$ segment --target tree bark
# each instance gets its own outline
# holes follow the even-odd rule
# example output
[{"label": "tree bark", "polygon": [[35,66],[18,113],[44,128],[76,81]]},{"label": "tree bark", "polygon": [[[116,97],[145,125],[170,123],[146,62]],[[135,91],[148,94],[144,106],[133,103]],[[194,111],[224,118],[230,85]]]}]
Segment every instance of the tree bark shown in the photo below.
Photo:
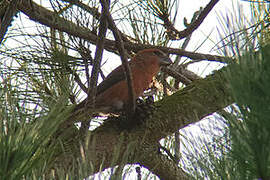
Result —
[{"label": "tree bark", "polygon": [[[161,139],[173,134],[176,131],[198,121],[211,114],[220,110],[233,103],[233,99],[231,98],[224,74],[226,67],[221,70],[214,72],[216,73],[203,79],[197,80],[192,83],[183,89],[170,96],[169,96],[154,104],[157,108],[154,113],[150,118],[146,119],[144,123],[129,130],[124,130],[120,128],[119,122],[115,118],[106,120],[105,123],[92,132],[89,132],[88,141],[90,142],[86,148],[85,153],[94,166],[93,172],[97,172],[101,169],[106,169],[106,168],[121,164],[128,164],[139,163],[147,168],[161,178],[167,176],[181,174],[181,177],[186,177],[183,171],[175,165],[168,167],[169,164],[173,164],[173,162],[168,159],[164,160],[164,157],[158,153],[158,146],[154,147]],[[79,142],[83,139],[80,136],[77,140],[73,140],[72,146],[75,147],[71,153],[73,157],[80,158],[80,146]],[[58,162],[64,162],[60,165],[64,167],[69,163],[65,161],[71,159],[62,153],[58,158]],[[75,137],[73,133],[68,139]],[[166,165],[167,167],[167,171],[163,170]],[[163,174],[167,172],[167,175]]]},{"label": "tree bark", "polygon": [[15,0],[9,1],[5,0],[1,2],[0,11],[0,44],[1,44],[7,31],[9,26],[10,26],[12,21],[14,17],[18,11],[17,9],[17,5],[19,1],[20,0]]}]

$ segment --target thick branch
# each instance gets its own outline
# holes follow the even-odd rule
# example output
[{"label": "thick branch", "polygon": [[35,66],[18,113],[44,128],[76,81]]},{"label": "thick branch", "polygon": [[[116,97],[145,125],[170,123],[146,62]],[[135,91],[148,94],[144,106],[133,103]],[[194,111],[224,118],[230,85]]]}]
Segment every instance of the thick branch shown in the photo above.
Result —
[{"label": "thick branch", "polygon": [[4,36],[6,33],[11,23],[13,18],[17,12],[17,8],[18,0],[14,0],[10,1],[5,0],[1,2],[0,13],[0,44],[2,43]]},{"label": "thick branch", "polygon": [[143,155],[139,161],[140,164],[145,167],[150,171],[155,174],[161,179],[172,180],[186,180],[188,179],[185,172],[179,167],[177,165],[173,160],[171,160],[165,155],[159,152],[158,153],[157,147],[144,147],[146,148],[142,148],[142,150],[140,153]]},{"label": "thick branch", "polygon": [[[147,120],[145,128],[149,131],[149,137],[155,142],[165,137],[186,126],[199,121],[203,118],[215,112],[224,108],[234,102],[231,97],[228,89],[228,85],[224,76],[221,69],[220,71],[215,72],[215,74],[209,76],[204,79],[199,79],[195,81],[186,87],[182,90],[170,96],[165,98],[157,103],[156,105],[160,107],[156,112],[151,119]],[[158,132],[160,133],[153,133]]]},{"label": "thick branch", "polygon": [[[144,151],[148,151],[146,147],[144,150],[145,144],[154,145],[161,139],[169,135],[171,135],[176,131],[200,120],[208,115],[220,110],[233,103],[233,101],[230,95],[226,81],[223,74],[220,69],[213,75],[209,76],[204,79],[200,79],[193,82],[182,90],[179,91],[172,95],[167,97],[156,103],[157,109],[151,118],[146,120],[144,124],[135,128],[128,132],[120,128],[122,121],[117,121],[114,119],[109,119],[101,126],[91,133],[92,140],[97,138],[96,144],[89,143],[87,154],[95,167],[95,171],[98,171],[102,164],[102,169],[114,166],[120,163],[123,157],[121,156],[117,159],[113,158],[113,151],[118,148],[120,154],[127,154],[129,161],[126,163],[135,163],[140,162],[145,165],[150,169],[156,165],[154,161],[147,160]],[[136,149],[129,154],[126,151],[127,147],[130,147],[130,143]],[[63,153],[59,158],[59,162],[65,162],[66,157]],[[73,140],[74,147],[79,147],[78,142],[80,140]],[[163,172],[161,166],[161,170],[157,170],[156,174]],[[73,133],[68,139],[69,140],[75,137]],[[80,154],[78,149],[74,154]],[[69,163],[63,163],[64,167]],[[102,160],[106,158],[106,162]]]}]

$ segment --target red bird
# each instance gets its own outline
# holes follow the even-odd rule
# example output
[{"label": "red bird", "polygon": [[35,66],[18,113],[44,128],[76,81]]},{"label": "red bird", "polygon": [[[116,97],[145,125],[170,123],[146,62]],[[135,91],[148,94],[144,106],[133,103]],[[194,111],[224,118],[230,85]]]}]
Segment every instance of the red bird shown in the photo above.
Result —
[{"label": "red bird", "polygon": [[[157,49],[146,49],[140,51],[128,62],[129,64],[133,79],[133,85],[134,89],[135,99],[142,95],[145,90],[148,89],[154,76],[156,76],[159,71],[161,66],[166,66],[172,63],[171,59],[163,52]],[[101,112],[111,112],[115,110],[121,110],[128,101],[129,100],[127,83],[125,79],[125,74],[121,65],[115,69],[98,85],[97,90],[96,101],[95,108]],[[79,109],[83,107],[86,103],[87,99],[78,104],[75,109]]]}]

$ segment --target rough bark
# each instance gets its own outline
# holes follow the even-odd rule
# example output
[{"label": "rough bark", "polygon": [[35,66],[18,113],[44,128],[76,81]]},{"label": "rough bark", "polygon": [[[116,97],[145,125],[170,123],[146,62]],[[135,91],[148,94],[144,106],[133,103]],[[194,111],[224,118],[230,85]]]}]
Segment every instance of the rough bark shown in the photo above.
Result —
[{"label": "rough bark", "polygon": [[145,147],[141,148],[140,154],[142,155],[138,161],[141,165],[145,167],[150,171],[155,174],[161,179],[172,180],[187,180],[188,176],[186,174],[174,161],[170,159],[165,155],[157,151],[157,146],[152,146],[148,147]]},{"label": "rough bark", "polygon": [[10,26],[13,19],[15,15],[18,11],[17,10],[17,5],[19,1],[20,0],[15,0],[9,1],[5,0],[1,2],[0,9],[0,44],[1,44],[7,31],[9,26]]},{"label": "rough bark", "polygon": [[[110,167],[124,163],[125,164],[132,163],[140,163],[161,178],[169,175],[175,176],[181,174],[181,177],[185,177],[184,173],[181,169],[174,165],[167,166],[174,163],[168,159],[166,161],[157,151],[157,146],[154,148],[160,139],[173,134],[174,132],[191,124],[199,121],[203,118],[211,114],[220,110],[233,103],[233,101],[230,95],[226,81],[222,72],[222,69],[204,79],[196,80],[185,88],[166,98],[156,103],[157,108],[152,116],[141,125],[134,128],[128,131],[120,129],[119,122],[114,120],[109,120],[92,132],[91,131],[89,141],[94,143],[89,143],[86,149],[86,154],[95,167],[94,172]],[[58,157],[59,162],[65,162],[61,166],[66,166],[66,161],[67,157],[64,154]],[[72,154],[74,156],[79,156],[79,149],[74,148]],[[73,147],[79,147],[78,140],[73,140]],[[166,165],[167,167],[167,171],[163,170]],[[115,154],[116,151],[118,155]]]}]

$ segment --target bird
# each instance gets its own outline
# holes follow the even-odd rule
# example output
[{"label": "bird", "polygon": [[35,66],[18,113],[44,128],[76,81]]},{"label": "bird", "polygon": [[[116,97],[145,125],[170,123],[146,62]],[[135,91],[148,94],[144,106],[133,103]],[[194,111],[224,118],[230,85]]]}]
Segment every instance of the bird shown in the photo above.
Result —
[{"label": "bird", "polygon": [[[142,95],[144,91],[148,89],[153,79],[153,77],[157,75],[160,70],[162,66],[166,66],[171,65],[172,61],[167,54],[162,51],[158,49],[145,49],[140,51],[128,62],[131,71],[134,90],[134,95],[136,99]],[[125,76],[124,70],[121,64],[109,74],[97,87],[96,99],[95,104],[95,109],[96,109],[103,113],[108,113],[123,110],[129,101],[128,85]],[[76,106],[76,110],[86,106],[87,98]]]}]

